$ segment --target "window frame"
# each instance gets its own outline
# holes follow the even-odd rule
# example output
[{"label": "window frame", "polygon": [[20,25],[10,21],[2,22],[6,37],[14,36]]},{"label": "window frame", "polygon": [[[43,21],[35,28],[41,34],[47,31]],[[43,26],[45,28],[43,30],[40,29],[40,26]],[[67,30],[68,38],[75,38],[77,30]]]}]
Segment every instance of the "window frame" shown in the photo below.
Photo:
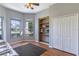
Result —
[{"label": "window frame", "polygon": [[21,20],[19,19],[12,18],[14,19],[10,19],[10,39],[17,39],[21,37],[21,34],[20,36],[15,38],[13,36],[12,38],[11,29],[11,20],[19,21],[20,23],[20,35],[21,33]]},{"label": "window frame", "polygon": [[4,17],[0,16],[0,17],[2,21],[1,21],[2,33],[2,39],[0,39],[0,40],[4,40],[4,36],[3,29],[3,25]]},{"label": "window frame", "polygon": [[29,35],[30,34],[26,34],[26,30],[30,30],[28,29],[30,28],[26,29],[26,22],[30,23],[28,22],[30,21],[25,21],[25,28],[24,29],[25,35]]},{"label": "window frame", "polygon": [[[26,32],[26,22],[32,22],[33,21],[27,20],[25,21],[25,25],[24,25],[24,32]],[[26,33],[23,34],[31,36],[33,33],[32,34],[26,34]],[[31,31],[34,32],[34,30]],[[32,25],[33,25],[33,22]],[[32,27],[34,27],[32,26]],[[28,29],[29,30],[29,28]],[[29,26],[28,26],[29,27]],[[34,29],[34,28],[33,28]]]}]

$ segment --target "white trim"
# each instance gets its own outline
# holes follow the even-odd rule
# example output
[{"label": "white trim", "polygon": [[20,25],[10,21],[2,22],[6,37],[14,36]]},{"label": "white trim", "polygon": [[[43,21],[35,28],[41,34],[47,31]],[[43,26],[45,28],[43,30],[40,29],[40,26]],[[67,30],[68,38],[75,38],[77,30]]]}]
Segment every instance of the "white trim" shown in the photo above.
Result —
[{"label": "white trim", "polygon": [[53,48],[53,46],[51,46],[47,43],[43,42],[38,42],[42,44],[48,45],[49,48]]},{"label": "white trim", "polygon": [[36,41],[34,40],[30,40],[25,39],[25,40],[22,41]]},{"label": "white trim", "polygon": [[21,42],[22,40],[15,42],[8,43],[12,45],[13,44],[15,44]]},{"label": "white trim", "polygon": [[37,40],[35,40],[35,42],[40,42]]},{"label": "white trim", "polygon": [[50,44],[43,42],[39,42],[46,45],[48,45]]},{"label": "white trim", "polygon": [[53,48],[53,47],[49,45],[49,48]]}]

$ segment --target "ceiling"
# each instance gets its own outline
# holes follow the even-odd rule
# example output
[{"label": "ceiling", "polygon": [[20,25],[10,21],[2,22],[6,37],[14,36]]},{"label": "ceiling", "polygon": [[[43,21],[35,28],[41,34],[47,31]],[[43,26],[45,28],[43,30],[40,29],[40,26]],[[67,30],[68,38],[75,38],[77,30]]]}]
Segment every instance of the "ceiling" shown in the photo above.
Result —
[{"label": "ceiling", "polygon": [[50,8],[48,7],[54,4],[55,3],[40,3],[40,5],[38,6],[32,6],[34,7],[33,11],[32,9],[28,9],[24,7],[25,3],[1,3],[0,5],[4,6],[4,7],[12,9],[23,13],[36,13],[48,8]]}]

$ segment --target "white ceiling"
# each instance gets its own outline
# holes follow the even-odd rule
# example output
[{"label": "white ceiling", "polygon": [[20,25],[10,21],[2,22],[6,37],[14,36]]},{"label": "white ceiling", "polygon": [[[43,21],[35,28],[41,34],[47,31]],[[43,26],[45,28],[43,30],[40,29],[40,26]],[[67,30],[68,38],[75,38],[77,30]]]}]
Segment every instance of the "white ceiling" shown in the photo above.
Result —
[{"label": "white ceiling", "polygon": [[54,4],[52,3],[40,3],[40,5],[38,6],[32,6],[35,8],[33,10],[29,9],[28,9],[24,7],[25,3],[4,3],[0,4],[1,5],[8,8],[21,12],[26,13],[36,13],[48,8],[50,8],[48,7]]}]

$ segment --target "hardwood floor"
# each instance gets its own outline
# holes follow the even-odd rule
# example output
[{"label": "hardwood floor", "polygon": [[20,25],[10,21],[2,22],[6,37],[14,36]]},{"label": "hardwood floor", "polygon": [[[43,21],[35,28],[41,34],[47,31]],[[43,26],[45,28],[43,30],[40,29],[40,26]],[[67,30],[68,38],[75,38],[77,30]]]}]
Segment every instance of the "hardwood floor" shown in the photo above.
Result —
[{"label": "hardwood floor", "polygon": [[10,45],[14,48],[20,46],[25,45],[29,43],[32,43],[33,44],[41,47],[46,49],[48,50],[41,55],[42,56],[75,56],[73,54],[62,51],[54,48],[50,48],[46,45],[41,43],[38,43],[34,41],[20,41],[18,42],[13,43]]}]

